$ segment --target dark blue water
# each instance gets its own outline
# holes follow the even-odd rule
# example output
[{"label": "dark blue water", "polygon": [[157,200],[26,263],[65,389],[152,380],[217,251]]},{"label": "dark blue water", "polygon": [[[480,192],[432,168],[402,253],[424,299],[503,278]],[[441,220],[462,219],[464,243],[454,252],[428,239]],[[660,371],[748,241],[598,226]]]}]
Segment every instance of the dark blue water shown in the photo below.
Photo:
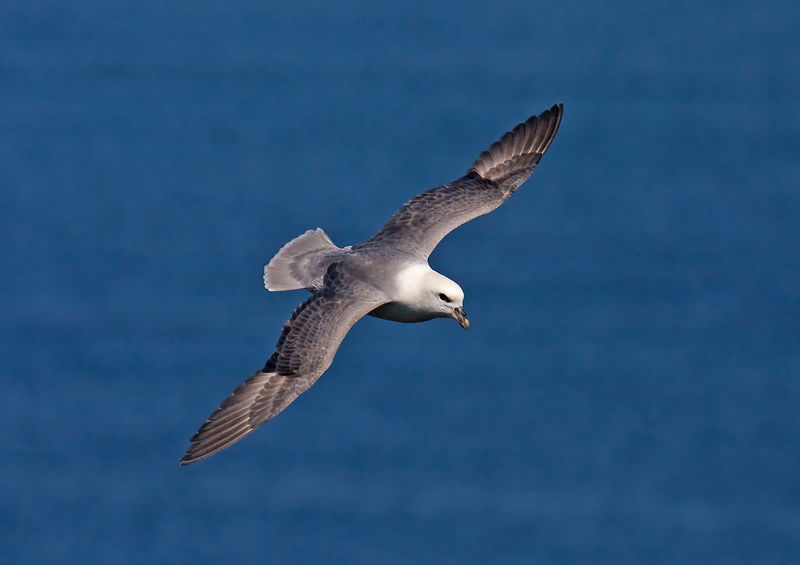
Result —
[{"label": "dark blue water", "polygon": [[[604,6],[591,2],[361,6],[325,2],[132,4],[88,2],[5,2],[0,10],[0,285],[2,388],[0,399],[0,561],[10,563],[798,563],[800,557],[800,9],[785,2],[665,2]],[[451,234],[432,256],[431,265],[462,284],[472,325],[466,333],[450,320],[408,326],[368,318],[352,329],[329,372],[286,412],[228,451],[187,469],[177,465],[189,437],[230,390],[264,362],[301,293],[267,294],[261,284],[261,267],[289,238],[319,225],[341,246],[368,238],[409,196],[461,175],[481,150],[509,127],[560,100],[566,105],[562,130],[534,176],[507,205]]]}]

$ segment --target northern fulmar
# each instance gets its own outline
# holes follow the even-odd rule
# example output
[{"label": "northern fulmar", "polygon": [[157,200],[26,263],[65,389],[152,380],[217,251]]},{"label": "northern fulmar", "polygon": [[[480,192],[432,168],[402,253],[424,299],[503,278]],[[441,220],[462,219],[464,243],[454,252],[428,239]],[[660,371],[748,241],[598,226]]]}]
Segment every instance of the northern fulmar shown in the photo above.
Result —
[{"label": "northern fulmar", "polygon": [[344,337],[352,326],[365,315],[401,322],[423,322],[437,317],[454,318],[465,330],[470,325],[463,307],[464,292],[456,282],[431,269],[427,259],[441,239],[458,226],[495,209],[508,199],[531,174],[555,137],[562,119],[563,105],[558,104],[513,128],[481,154],[463,177],[415,196],[392,216],[376,235],[362,243],[341,248],[335,245],[322,229],[309,230],[283,246],[264,268],[264,285],[268,291],[307,289],[312,295],[296,308],[283,329],[274,352],[262,369],[243,382],[211,415],[190,440],[191,444],[180,462],[186,466],[228,447],[282,411],[313,384],[328,369]]}]

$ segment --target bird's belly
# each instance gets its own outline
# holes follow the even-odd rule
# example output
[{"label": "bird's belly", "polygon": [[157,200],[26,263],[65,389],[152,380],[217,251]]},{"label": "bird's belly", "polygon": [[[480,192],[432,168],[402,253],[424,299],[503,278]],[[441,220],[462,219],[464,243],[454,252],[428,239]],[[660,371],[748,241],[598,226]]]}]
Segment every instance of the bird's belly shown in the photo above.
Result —
[{"label": "bird's belly", "polygon": [[400,322],[409,323],[428,321],[434,317],[430,312],[421,311],[410,307],[399,302],[390,302],[377,308],[369,313],[369,315],[383,319]]}]

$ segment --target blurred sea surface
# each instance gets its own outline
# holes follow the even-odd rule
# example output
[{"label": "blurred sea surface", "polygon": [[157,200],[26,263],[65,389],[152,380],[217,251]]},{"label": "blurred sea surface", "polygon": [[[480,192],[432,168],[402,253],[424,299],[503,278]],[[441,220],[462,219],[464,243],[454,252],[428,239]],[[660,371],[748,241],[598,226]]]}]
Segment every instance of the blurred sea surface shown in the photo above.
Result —
[{"label": "blurred sea surface", "polygon": [[[0,312],[0,438],[0,562],[15,563],[651,563],[800,563],[800,53],[800,5],[782,2],[668,2],[604,4],[571,0],[560,2],[385,4],[214,2],[8,2],[0,6]],[[354,326],[326,375],[283,414],[231,449],[187,469],[177,465],[192,433],[239,382],[263,365],[302,292],[267,294],[261,283],[261,267],[287,240],[319,225],[341,246],[368,239],[404,201],[427,188],[455,179],[505,130],[557,102],[566,105],[562,129],[534,175],[506,205],[450,234],[431,257],[431,266],[462,284],[472,325],[466,333],[450,320],[405,326],[369,318]]]}]

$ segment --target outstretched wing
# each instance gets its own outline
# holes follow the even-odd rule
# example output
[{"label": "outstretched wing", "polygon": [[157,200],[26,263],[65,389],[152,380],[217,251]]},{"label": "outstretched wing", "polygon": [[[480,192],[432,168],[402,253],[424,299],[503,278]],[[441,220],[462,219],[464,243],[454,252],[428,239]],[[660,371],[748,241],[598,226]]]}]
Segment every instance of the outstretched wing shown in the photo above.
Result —
[{"label": "outstretched wing", "polygon": [[191,444],[181,460],[182,465],[189,464],[209,456],[231,445],[283,410],[301,394],[314,384],[330,365],[345,335],[356,321],[378,306],[387,302],[382,292],[343,273],[339,264],[332,264],[326,273],[324,286],[296,309],[284,327],[275,351],[263,368],[237,387],[191,438]]},{"label": "outstretched wing", "polygon": [[453,182],[427,191],[415,197],[398,210],[383,227],[369,242],[389,245],[427,257],[443,237],[457,227],[474,218],[492,211],[509,198],[530,175],[553,140],[561,122],[563,108],[561,104],[557,104],[541,114],[530,118],[505,134],[478,157],[465,176]]}]

